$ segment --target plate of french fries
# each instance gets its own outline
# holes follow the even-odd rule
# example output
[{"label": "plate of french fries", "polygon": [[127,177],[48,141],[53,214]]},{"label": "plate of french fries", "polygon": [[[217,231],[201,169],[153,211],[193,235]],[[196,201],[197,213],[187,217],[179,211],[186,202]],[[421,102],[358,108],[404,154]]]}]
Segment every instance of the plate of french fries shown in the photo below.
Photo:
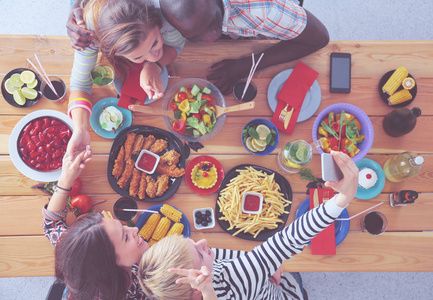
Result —
[{"label": "plate of french fries", "polygon": [[[235,167],[228,172],[222,182],[217,197],[215,212],[217,221],[224,230],[234,236],[244,239],[258,241],[264,241],[279,231],[283,229],[288,218],[291,206],[292,198],[292,191],[289,182],[280,174],[267,168],[255,165],[243,164]],[[242,212],[242,197],[244,192],[253,192],[263,194],[263,208],[261,214],[247,214]]]},{"label": "plate of french fries", "polygon": [[[107,168],[107,174],[109,182],[114,191],[123,196],[130,197],[137,201],[154,202],[158,202],[167,200],[175,194],[180,184],[185,173],[185,160],[189,154],[185,149],[181,140],[166,130],[144,125],[135,125],[124,129],[118,134],[114,140],[110,151]],[[147,174],[139,170],[135,167],[135,163],[139,156],[141,150],[147,150],[160,156],[158,166],[153,174]]]},{"label": "plate of french fries", "polygon": [[409,104],[414,100],[417,93],[417,84],[414,78],[408,71],[404,66],[388,72],[380,79],[378,88],[380,96],[383,101],[390,106],[398,108],[399,107],[403,107]]},{"label": "plate of french fries", "polygon": [[173,206],[166,204],[158,204],[148,208],[147,210],[156,211],[159,213],[143,212],[138,219],[135,226],[140,229],[138,233],[151,247],[153,245],[165,237],[172,234],[181,234],[185,237],[190,237],[191,231],[189,221],[182,211]]}]

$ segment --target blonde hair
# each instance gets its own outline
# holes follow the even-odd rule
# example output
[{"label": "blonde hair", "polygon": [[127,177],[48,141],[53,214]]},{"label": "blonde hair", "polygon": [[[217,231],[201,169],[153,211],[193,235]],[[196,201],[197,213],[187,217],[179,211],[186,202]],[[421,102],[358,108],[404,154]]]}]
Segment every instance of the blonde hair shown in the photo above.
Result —
[{"label": "blonde hair", "polygon": [[191,299],[192,289],[189,284],[176,284],[176,280],[182,276],[166,271],[170,268],[176,268],[189,269],[193,268],[192,259],[189,246],[190,242],[182,236],[176,235],[171,235],[166,237],[154,245],[143,255],[139,265],[138,277],[141,286],[146,295],[151,299],[165,299],[170,300],[174,299],[181,300],[187,300]]}]

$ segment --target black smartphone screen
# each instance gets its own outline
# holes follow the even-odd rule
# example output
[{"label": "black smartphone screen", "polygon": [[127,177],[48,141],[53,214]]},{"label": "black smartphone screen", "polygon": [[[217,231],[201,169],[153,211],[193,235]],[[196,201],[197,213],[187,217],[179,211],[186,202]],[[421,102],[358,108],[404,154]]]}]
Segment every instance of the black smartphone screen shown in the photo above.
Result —
[{"label": "black smartphone screen", "polygon": [[330,72],[331,76],[330,85],[330,91],[336,93],[350,93],[351,81],[351,53],[331,53],[331,68]]}]

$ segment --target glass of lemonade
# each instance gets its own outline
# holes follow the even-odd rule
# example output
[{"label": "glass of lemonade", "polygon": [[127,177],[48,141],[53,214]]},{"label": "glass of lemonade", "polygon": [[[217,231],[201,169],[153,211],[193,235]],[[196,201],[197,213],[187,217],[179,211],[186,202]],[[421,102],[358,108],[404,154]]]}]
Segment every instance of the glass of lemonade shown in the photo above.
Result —
[{"label": "glass of lemonade", "polygon": [[98,64],[92,69],[91,74],[92,79],[94,84],[101,86],[106,86],[112,83],[114,79],[114,72],[113,68],[109,65],[100,63],[101,64]]},{"label": "glass of lemonade", "polygon": [[293,140],[295,141],[288,142],[280,151],[277,157],[279,166],[284,172],[291,173],[297,173],[302,168],[307,166],[311,162],[312,158],[312,146],[304,140]]}]

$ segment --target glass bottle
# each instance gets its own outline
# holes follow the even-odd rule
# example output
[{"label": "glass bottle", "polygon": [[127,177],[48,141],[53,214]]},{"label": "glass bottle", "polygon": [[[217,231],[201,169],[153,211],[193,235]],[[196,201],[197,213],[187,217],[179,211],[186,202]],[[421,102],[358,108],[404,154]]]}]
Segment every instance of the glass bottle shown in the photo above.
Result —
[{"label": "glass bottle", "polygon": [[392,207],[401,206],[406,206],[407,204],[411,204],[415,202],[415,201],[418,197],[418,193],[416,191],[410,190],[401,190],[403,191],[392,193],[390,195],[390,204]]},{"label": "glass bottle", "polygon": [[424,159],[416,154],[411,152],[404,152],[400,154],[392,157],[387,160],[384,165],[384,172],[387,179],[393,182],[399,182],[406,179],[416,175],[420,172],[422,164],[424,163]]},{"label": "glass bottle", "polygon": [[410,110],[406,108],[402,108],[396,109],[385,116],[383,123],[383,127],[385,132],[389,135],[393,137],[399,137],[404,135],[412,131],[416,125],[417,119],[421,114],[421,110],[417,107],[415,107]]}]

